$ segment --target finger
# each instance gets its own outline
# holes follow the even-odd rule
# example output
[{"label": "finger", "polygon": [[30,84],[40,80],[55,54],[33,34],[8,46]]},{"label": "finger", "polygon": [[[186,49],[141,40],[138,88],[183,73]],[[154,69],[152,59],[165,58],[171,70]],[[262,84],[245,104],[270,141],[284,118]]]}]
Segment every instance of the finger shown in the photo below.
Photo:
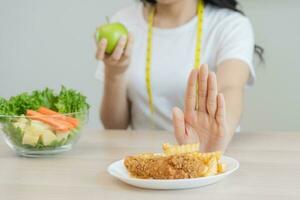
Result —
[{"label": "finger", "polygon": [[200,112],[207,112],[206,104],[207,96],[207,90],[208,70],[208,66],[206,65],[202,65],[200,69],[200,72],[198,76],[198,94],[199,98],[198,100],[199,104],[198,108]]},{"label": "finger", "polygon": [[179,144],[183,144],[184,143],[185,131],[185,126],[184,115],[180,108],[174,107],[173,110],[173,122],[175,137],[177,141]]},{"label": "finger", "polygon": [[125,45],[126,47],[127,37],[125,36],[121,36],[121,38],[120,38],[116,47],[111,56],[111,59],[115,61],[119,61],[122,56],[122,55],[124,51]]},{"label": "finger", "polygon": [[215,117],[216,110],[217,106],[217,83],[216,76],[214,72],[210,72],[208,76],[208,86],[207,103],[207,108],[208,112],[211,117]]},{"label": "finger", "polygon": [[186,90],[185,101],[185,113],[190,114],[194,112],[195,112],[196,100],[196,86],[197,78],[199,71],[200,70],[194,69],[190,73]]},{"label": "finger", "polygon": [[218,94],[217,99],[217,106],[216,119],[219,125],[222,126],[225,124],[225,119],[226,111],[225,100],[223,94],[219,93],[221,94]]},{"label": "finger", "polygon": [[130,57],[133,47],[133,41],[134,41],[133,37],[131,33],[129,33],[128,38],[128,39],[126,47],[124,54],[125,59],[126,58]]},{"label": "finger", "polygon": [[105,38],[103,39],[99,42],[96,54],[96,59],[101,60],[103,60],[105,55],[105,50],[107,45],[107,41]]}]

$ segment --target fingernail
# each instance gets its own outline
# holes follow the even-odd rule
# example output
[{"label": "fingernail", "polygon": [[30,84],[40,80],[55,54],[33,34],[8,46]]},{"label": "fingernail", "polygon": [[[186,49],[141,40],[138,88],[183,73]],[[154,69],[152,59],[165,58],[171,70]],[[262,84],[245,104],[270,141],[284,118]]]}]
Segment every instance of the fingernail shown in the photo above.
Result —
[{"label": "fingernail", "polygon": [[178,117],[182,117],[182,113],[180,109],[176,107],[174,107],[173,110],[174,114],[178,115],[176,116]]},{"label": "fingernail", "polygon": [[177,114],[178,113],[178,109],[175,107],[174,106],[172,110],[174,114]]},{"label": "fingernail", "polygon": [[106,38],[103,38],[100,42],[102,45],[106,43],[107,42]]}]

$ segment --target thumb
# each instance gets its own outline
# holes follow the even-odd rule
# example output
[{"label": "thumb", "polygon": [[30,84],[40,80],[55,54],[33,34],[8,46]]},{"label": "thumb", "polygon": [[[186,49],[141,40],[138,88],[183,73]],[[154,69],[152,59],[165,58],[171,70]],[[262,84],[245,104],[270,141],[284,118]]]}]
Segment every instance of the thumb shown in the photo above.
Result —
[{"label": "thumb", "polygon": [[183,144],[184,143],[185,133],[185,124],[184,115],[182,111],[182,110],[177,107],[174,107],[172,111],[173,115],[173,124],[175,136],[176,139],[179,144]]}]

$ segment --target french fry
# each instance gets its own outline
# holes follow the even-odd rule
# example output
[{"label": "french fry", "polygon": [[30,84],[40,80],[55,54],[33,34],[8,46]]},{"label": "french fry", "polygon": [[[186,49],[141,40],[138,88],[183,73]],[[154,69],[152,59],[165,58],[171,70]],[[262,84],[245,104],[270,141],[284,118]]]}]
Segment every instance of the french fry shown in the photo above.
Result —
[{"label": "french fry", "polygon": [[222,152],[218,151],[216,152],[204,153],[203,152],[201,156],[204,163],[208,163],[213,157],[216,158],[217,161],[220,160],[221,156],[222,156]]},{"label": "french fry", "polygon": [[226,168],[226,165],[223,163],[218,163],[218,173],[221,173],[225,172]]},{"label": "french fry", "polygon": [[207,164],[208,170],[204,175],[205,176],[209,176],[216,175],[218,172],[218,163],[216,157],[212,157],[208,162]]},{"label": "french fry", "polygon": [[200,147],[200,144],[198,143],[194,144],[178,145],[171,145],[167,143],[165,144],[163,144],[163,150],[164,154],[168,156],[171,155],[186,153],[198,152]]}]

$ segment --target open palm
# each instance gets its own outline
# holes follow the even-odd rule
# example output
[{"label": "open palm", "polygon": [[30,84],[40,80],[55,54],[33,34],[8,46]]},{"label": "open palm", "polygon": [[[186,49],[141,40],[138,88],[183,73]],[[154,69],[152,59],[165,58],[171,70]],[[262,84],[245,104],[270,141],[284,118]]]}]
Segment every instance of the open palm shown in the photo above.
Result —
[{"label": "open palm", "polygon": [[[208,68],[207,65],[202,65],[199,71],[197,68],[192,71],[189,77],[186,92],[184,114],[179,108],[175,107],[173,110],[173,123],[175,131],[175,136],[179,144],[196,143],[200,142],[201,151],[206,152],[219,150],[224,151],[230,139],[227,133],[225,102],[223,95],[218,93],[216,76],[214,72],[208,72]],[[198,90],[196,91],[197,81],[198,83]]]}]

